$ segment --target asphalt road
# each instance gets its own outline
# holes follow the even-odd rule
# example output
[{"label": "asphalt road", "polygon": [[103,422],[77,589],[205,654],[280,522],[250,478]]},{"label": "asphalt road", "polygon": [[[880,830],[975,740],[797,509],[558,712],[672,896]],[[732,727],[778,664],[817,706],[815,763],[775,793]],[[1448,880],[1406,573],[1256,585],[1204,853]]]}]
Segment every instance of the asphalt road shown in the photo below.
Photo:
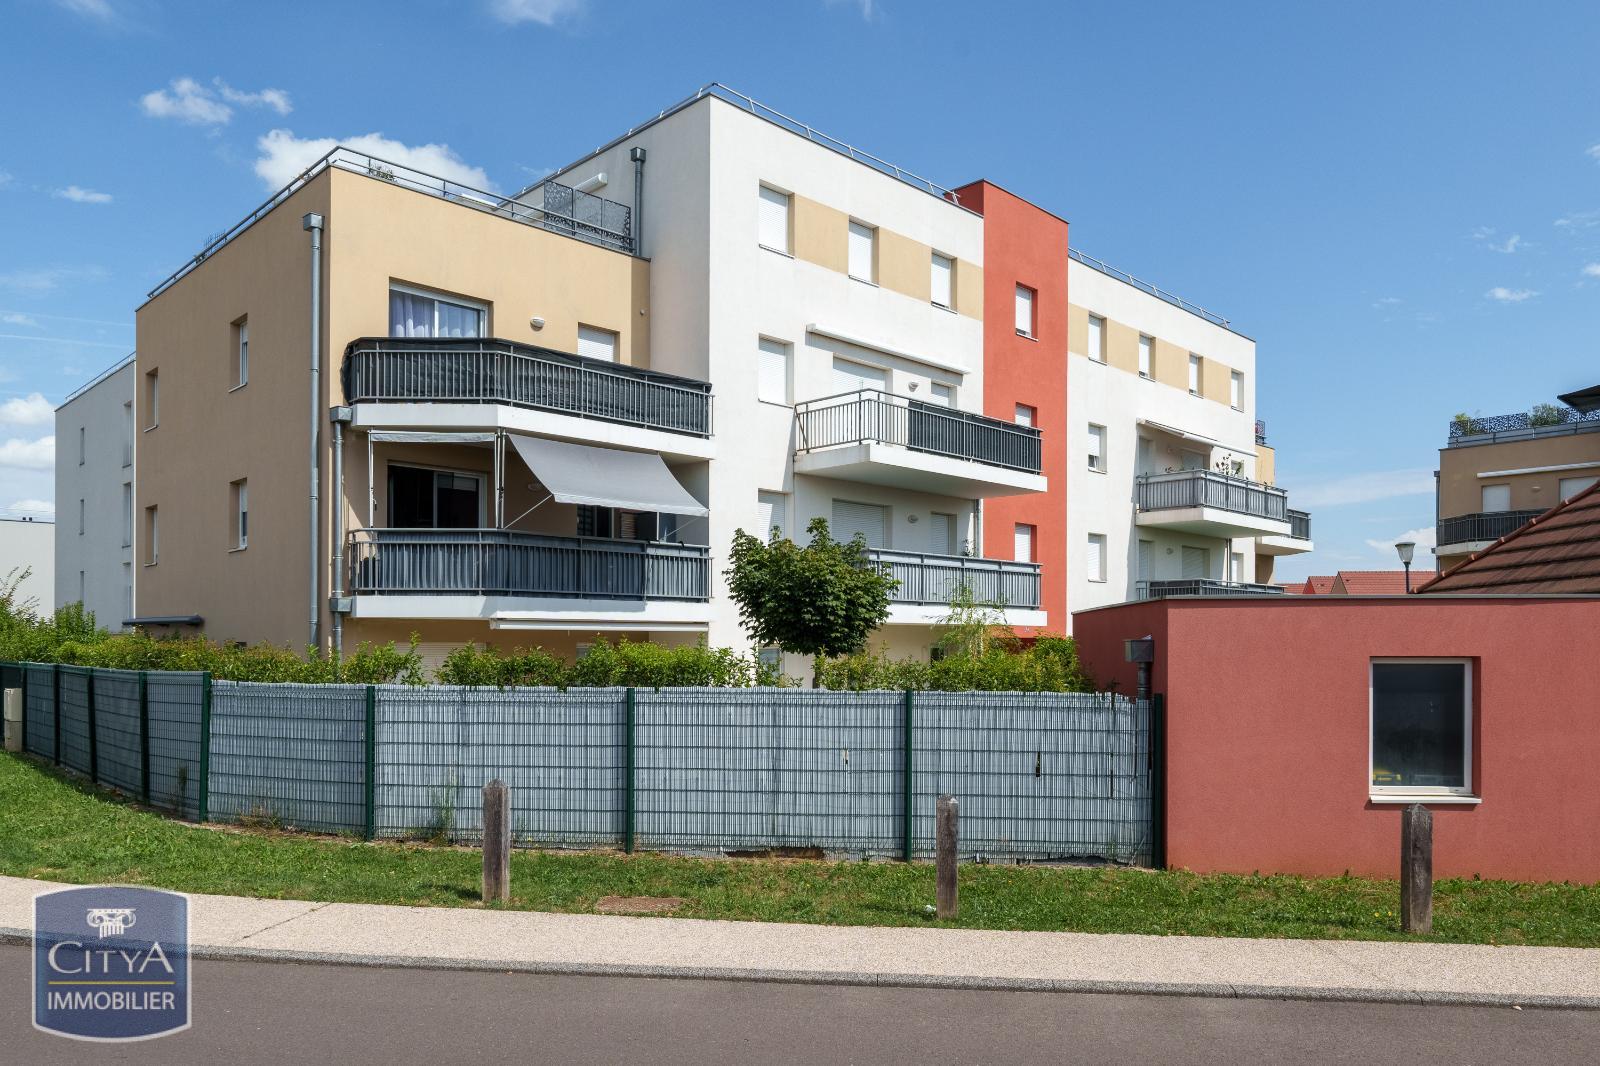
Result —
[{"label": "asphalt road", "polygon": [[246,1063],[432,1064],[569,1063],[990,1063],[1261,1063],[1444,1064],[1595,1063],[1600,1045],[1600,1012],[1373,1005],[1284,1001],[874,988],[388,969],[260,962],[196,962],[193,1030],[140,1044],[94,1045],[41,1033],[31,1028],[28,948],[0,944],[0,1064],[148,1063],[176,1066]]}]

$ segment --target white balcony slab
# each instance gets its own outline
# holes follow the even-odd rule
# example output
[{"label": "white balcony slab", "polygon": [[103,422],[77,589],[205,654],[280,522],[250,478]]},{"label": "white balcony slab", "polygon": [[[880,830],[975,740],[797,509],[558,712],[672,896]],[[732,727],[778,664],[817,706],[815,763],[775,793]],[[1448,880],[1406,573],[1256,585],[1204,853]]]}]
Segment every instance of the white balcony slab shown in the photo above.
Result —
[{"label": "white balcony slab", "polygon": [[[891,604],[889,615],[884,625],[908,625],[925,626],[941,624],[951,612],[948,605]],[[1001,624],[1014,627],[1045,627],[1048,622],[1047,612],[1037,609],[1009,608],[995,608],[995,613],[1001,617]]]},{"label": "white balcony slab", "polygon": [[1256,549],[1258,554],[1274,556],[1284,556],[1308,553],[1314,550],[1313,540],[1279,535],[1269,535],[1256,538]]},{"label": "white balcony slab", "polygon": [[363,429],[451,430],[503,430],[514,433],[656,453],[668,459],[710,459],[715,449],[712,439],[596,419],[498,404],[420,402],[416,403],[360,403],[353,406],[353,426]]},{"label": "white balcony slab", "polygon": [[795,454],[794,472],[936,494],[969,498],[991,498],[1045,492],[1049,483],[1045,476],[964,459],[949,457],[878,442],[864,442]]},{"label": "white balcony slab", "polygon": [[1158,528],[1218,538],[1275,536],[1289,539],[1290,523],[1286,520],[1275,520],[1267,517],[1231,511],[1215,507],[1191,506],[1140,511],[1136,517],[1136,526]]},{"label": "white balcony slab", "polygon": [[463,595],[359,595],[352,598],[352,617],[362,619],[488,620],[492,628],[557,630],[572,629],[616,631],[704,631],[710,622],[711,608],[706,602],[654,600],[608,600],[568,597]]}]

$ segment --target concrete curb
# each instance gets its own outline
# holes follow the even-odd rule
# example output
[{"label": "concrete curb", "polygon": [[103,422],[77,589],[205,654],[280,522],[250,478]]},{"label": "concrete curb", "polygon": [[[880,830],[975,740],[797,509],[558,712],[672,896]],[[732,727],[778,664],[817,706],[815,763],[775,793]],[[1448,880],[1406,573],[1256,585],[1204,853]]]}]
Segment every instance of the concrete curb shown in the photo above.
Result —
[{"label": "concrete curb", "polygon": [[[1000,978],[777,969],[534,962],[523,960],[488,960],[425,956],[390,956],[200,945],[191,948],[191,957],[204,960],[320,964],[379,968],[518,973],[557,976],[587,976],[758,982],[762,983],[1061,993],[1167,996],[1419,1005],[1509,1007],[1600,1011],[1600,997],[1516,996],[1501,994],[1364,988],[1017,978]],[[31,944],[32,931],[0,926],[0,943]]]}]

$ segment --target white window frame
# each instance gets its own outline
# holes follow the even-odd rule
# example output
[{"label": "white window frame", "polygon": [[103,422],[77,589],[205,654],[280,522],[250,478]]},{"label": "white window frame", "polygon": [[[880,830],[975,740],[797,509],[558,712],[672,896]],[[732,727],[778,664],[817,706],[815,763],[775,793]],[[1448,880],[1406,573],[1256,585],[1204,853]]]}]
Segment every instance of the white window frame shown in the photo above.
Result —
[{"label": "white window frame", "polygon": [[235,383],[231,389],[238,389],[248,384],[249,376],[249,333],[248,316],[242,316],[233,324],[236,364]]},{"label": "white window frame", "polygon": [[1191,396],[1201,396],[1203,389],[1203,378],[1202,363],[1203,357],[1191,351],[1189,355],[1189,385],[1188,390]]},{"label": "white window frame", "polygon": [[1092,471],[1106,474],[1108,465],[1106,457],[1107,437],[1106,426],[1089,422],[1088,427],[1089,437],[1096,443],[1096,450],[1087,452],[1087,468]]},{"label": "white window frame", "polygon": [[[793,345],[789,342],[765,335],[759,335],[757,349],[757,373],[756,394],[758,402],[791,407],[793,392],[792,385]],[[781,386],[779,395],[775,397],[763,391],[764,384],[768,380],[764,373],[767,360],[782,358]],[[769,350],[768,346],[782,350],[778,351]]]},{"label": "white window frame", "polygon": [[931,399],[936,395],[940,395],[939,390],[943,390],[943,401],[942,405],[951,409],[956,409],[956,386],[943,382],[929,382],[929,403],[940,404],[940,400]]},{"label": "white window frame", "polygon": [[1558,497],[1562,500],[1568,499],[1580,492],[1584,491],[1588,486],[1569,491],[1564,486],[1573,482],[1595,482],[1597,475],[1578,475],[1573,477],[1558,479]]},{"label": "white window frame", "polygon": [[145,432],[155,429],[159,426],[160,409],[160,389],[159,368],[155,368],[146,372],[144,376],[144,390],[148,408],[148,422],[143,428]]},{"label": "white window frame", "polygon": [[[1480,486],[1480,503],[1481,513],[1488,514],[1497,514],[1511,511],[1511,485],[1507,483],[1500,483]],[[1505,503],[1503,507],[1492,509],[1488,506],[1487,494],[1492,491],[1498,493],[1503,491]]]},{"label": "white window frame", "polygon": [[[878,227],[857,219],[851,218],[848,223],[849,229],[847,240],[847,274],[851,279],[877,286],[878,250]],[[855,272],[854,251],[859,236],[858,231],[866,235],[868,261],[865,265],[867,273],[863,275]]]},{"label": "white window frame", "polygon": [[144,566],[156,566],[159,561],[159,510],[158,505],[151,505],[144,508],[145,551]]},{"label": "white window frame", "polygon": [[[1088,581],[1095,583],[1104,583],[1108,580],[1107,575],[1108,566],[1106,557],[1108,548],[1106,533],[1088,533],[1086,540],[1086,568]],[[1091,551],[1098,548],[1098,557],[1094,556]],[[1098,566],[1087,565],[1097,559]]]},{"label": "white window frame", "polygon": [[[950,311],[954,311],[955,283],[955,257],[946,255],[937,251],[932,251],[930,261],[930,300],[935,307]],[[945,275],[947,282],[944,303],[938,299],[939,294],[932,281],[939,276],[938,266],[941,260],[945,265]]]},{"label": "white window frame", "polygon": [[[384,460],[386,522],[392,523],[393,511],[393,501],[388,492],[389,472],[396,467],[424,471],[436,474],[443,473],[458,477],[472,478],[477,481],[479,502],[478,529],[487,528],[489,502],[488,498],[490,475],[480,471],[468,470],[401,459],[397,460]],[[437,483],[434,484],[432,502],[434,523],[438,521]],[[448,529],[453,527],[440,527],[436,525],[430,529]]]},{"label": "white window frame", "polygon": [[[1015,289],[1014,327],[1017,335],[1031,339],[1036,339],[1037,317],[1037,290],[1017,282]],[[1026,329],[1020,321],[1024,304],[1027,309],[1027,318]]]},{"label": "white window frame", "polygon": [[1037,415],[1037,408],[1032,405],[1017,403],[1014,406],[1014,424],[1031,428],[1036,427]]},{"label": "white window frame", "polygon": [[249,511],[248,492],[248,479],[238,479],[230,484],[233,509],[233,544],[230,550],[239,551],[248,548],[248,515]]},{"label": "white window frame", "polygon": [[1230,395],[1231,407],[1236,410],[1244,411],[1244,376],[1241,371],[1233,370],[1230,374]]},{"label": "white window frame", "polygon": [[[399,291],[411,295],[429,299],[435,302],[434,338],[439,337],[438,324],[437,303],[444,303],[481,312],[479,339],[489,337],[491,333],[490,311],[492,306],[487,302],[444,293],[418,286],[391,280],[388,287],[389,292]],[[386,303],[385,310],[386,317],[389,312]]]},{"label": "white window frame", "polygon": [[[620,332],[606,327],[580,322],[578,326],[578,348],[582,348],[582,336],[585,330],[593,334],[604,334],[610,338],[611,359],[602,359],[592,356],[586,356],[600,362],[607,362],[614,365],[620,363],[621,359]],[[581,351],[575,353],[583,357]]]},{"label": "white window frame", "polygon": [[[1015,523],[1013,537],[1013,561],[1032,563],[1037,561],[1036,557],[1038,550],[1037,540],[1038,526],[1032,523]],[[1023,530],[1027,530],[1028,559],[1016,559],[1016,546]]]},{"label": "white window frame", "polygon": [[1102,364],[1106,363],[1106,319],[1100,315],[1089,313],[1086,340],[1087,355],[1090,360]]},{"label": "white window frame", "polygon": [[764,543],[770,540],[772,529],[776,528],[785,539],[795,541],[794,531],[789,521],[790,494],[777,490],[758,490],[758,511],[763,502],[771,506],[771,523],[761,534]]},{"label": "white window frame", "polygon": [[[758,221],[757,234],[759,247],[792,258],[794,197],[792,193],[764,182],[759,184],[758,193]],[[764,210],[764,205],[769,202],[766,195],[770,193],[784,200],[784,232],[781,246],[774,245],[763,239],[766,235],[763,231],[761,220]]]},{"label": "white window frame", "polygon": [[1141,334],[1139,338],[1139,351],[1138,355],[1139,363],[1138,371],[1140,376],[1147,380],[1153,380],[1154,356],[1154,347],[1155,341],[1152,336]]},{"label": "white window frame", "polygon": [[[1477,803],[1479,799],[1473,791],[1474,784],[1472,771],[1474,755],[1473,734],[1474,724],[1474,688],[1473,661],[1469,658],[1445,657],[1373,657],[1369,659],[1368,748],[1367,784],[1370,801],[1391,803],[1436,802]],[[1463,787],[1447,788],[1435,786],[1413,786],[1377,785],[1373,783],[1373,749],[1375,738],[1375,667],[1380,664],[1440,664],[1459,665],[1464,668],[1464,700]]]},{"label": "white window frame", "polygon": [[86,464],[86,426],[79,426],[78,445],[79,456],[78,465],[82,466]]}]

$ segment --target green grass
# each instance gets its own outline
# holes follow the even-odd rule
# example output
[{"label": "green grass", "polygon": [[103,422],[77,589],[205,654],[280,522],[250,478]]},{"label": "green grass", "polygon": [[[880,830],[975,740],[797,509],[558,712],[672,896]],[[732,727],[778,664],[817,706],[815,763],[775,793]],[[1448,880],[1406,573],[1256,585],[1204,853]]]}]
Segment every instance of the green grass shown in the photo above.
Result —
[{"label": "green grass", "polygon": [[[935,891],[931,866],[892,863],[703,859],[608,852],[517,852],[512,859],[513,908],[587,913],[602,895],[678,896],[686,900],[679,917],[884,926],[951,925],[971,928],[1229,936],[1398,940],[1398,883],[1350,878],[1208,875],[1115,869],[965,865],[961,871],[961,919],[938,923],[923,914]],[[132,807],[17,756],[0,757],[0,873],[72,883],[139,883],[193,892],[278,898],[441,906],[477,906],[480,859],[475,851],[185,825]],[[1445,879],[1436,884],[1434,941],[1600,946],[1600,887]]]}]

